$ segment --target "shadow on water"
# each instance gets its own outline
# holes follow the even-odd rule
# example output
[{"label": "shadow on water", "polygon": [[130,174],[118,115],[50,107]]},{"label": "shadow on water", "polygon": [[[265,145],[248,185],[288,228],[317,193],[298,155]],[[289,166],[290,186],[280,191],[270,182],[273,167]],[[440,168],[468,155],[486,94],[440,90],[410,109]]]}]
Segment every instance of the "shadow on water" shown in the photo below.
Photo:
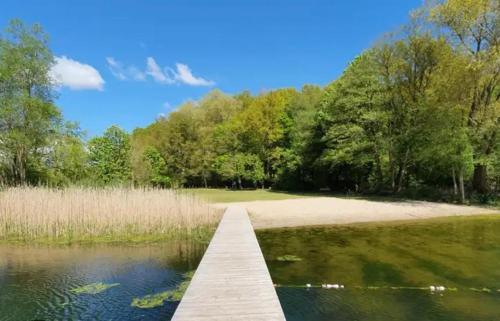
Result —
[{"label": "shadow on water", "polygon": [[361,265],[361,269],[363,276],[363,284],[374,286],[377,286],[391,284],[407,284],[404,279],[403,274],[398,269],[395,265],[384,262],[370,260],[364,257],[360,257],[359,260]]}]

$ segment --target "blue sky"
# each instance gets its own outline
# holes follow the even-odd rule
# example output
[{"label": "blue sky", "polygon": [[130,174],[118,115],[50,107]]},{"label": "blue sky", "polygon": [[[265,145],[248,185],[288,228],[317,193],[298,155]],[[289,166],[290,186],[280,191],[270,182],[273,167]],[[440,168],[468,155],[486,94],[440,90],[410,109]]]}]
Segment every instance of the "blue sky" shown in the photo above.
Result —
[{"label": "blue sky", "polygon": [[197,99],[216,87],[229,94],[249,90],[254,93],[282,87],[300,87],[307,83],[325,85],[336,78],[353,58],[374,43],[386,32],[394,30],[407,21],[409,11],[420,6],[423,0],[231,0],[77,0],[73,1],[3,0],[0,15],[0,25],[5,27],[11,18],[20,18],[27,23],[41,23],[50,36],[52,50],[58,63],[55,71],[61,85],[57,102],[67,119],[78,121],[90,136],[100,134],[109,126],[115,124],[129,131],[150,124],[160,114],[166,114],[187,99]]}]

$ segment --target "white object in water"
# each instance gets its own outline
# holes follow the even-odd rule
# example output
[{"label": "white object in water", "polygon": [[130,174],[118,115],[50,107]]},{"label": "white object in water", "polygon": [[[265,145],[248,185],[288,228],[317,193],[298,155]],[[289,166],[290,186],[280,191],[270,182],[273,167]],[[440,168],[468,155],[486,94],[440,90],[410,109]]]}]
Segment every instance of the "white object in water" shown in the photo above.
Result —
[{"label": "white object in water", "polygon": [[436,287],[432,285],[429,287],[431,291],[435,291],[436,289]]},{"label": "white object in water", "polygon": [[446,288],[443,286],[438,286],[437,289],[439,291],[445,291]]},{"label": "white object in water", "polygon": [[344,289],[344,285],[340,285],[340,288],[343,289]]},{"label": "white object in water", "polygon": [[307,283],[309,284],[306,284],[306,287],[309,288],[311,287],[311,284]]}]

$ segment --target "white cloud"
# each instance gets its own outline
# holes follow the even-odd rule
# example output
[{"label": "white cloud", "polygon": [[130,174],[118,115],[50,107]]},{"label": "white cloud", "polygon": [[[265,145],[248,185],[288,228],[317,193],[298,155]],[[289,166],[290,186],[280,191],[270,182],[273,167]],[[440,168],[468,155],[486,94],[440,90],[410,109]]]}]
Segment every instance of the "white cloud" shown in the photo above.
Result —
[{"label": "white cloud", "polygon": [[122,68],[121,64],[112,57],[107,57],[106,60],[108,64],[108,67],[113,75],[117,78],[121,80],[126,80],[127,78],[123,72],[123,68]]},{"label": "white cloud", "polygon": [[55,57],[55,63],[50,72],[50,76],[56,85],[67,87],[73,90],[103,90],[105,82],[98,71],[95,68],[91,66],[66,57],[65,55],[60,57]]},{"label": "white cloud", "polygon": [[161,83],[172,84],[176,81],[168,76],[168,69],[167,68],[166,72],[162,71],[161,67],[157,64],[153,57],[148,57],[147,60],[147,67],[146,74],[150,75],[154,80]]},{"label": "white cloud", "polygon": [[215,83],[212,81],[199,77],[195,77],[192,73],[190,69],[187,65],[179,63],[176,64],[177,71],[176,75],[176,79],[182,83],[194,86],[213,86]]},{"label": "white cloud", "polygon": [[126,67],[120,62],[116,60],[112,57],[107,57],[106,60],[109,68],[111,72],[117,79],[122,80],[126,80],[130,79],[138,81],[142,81],[146,80],[146,74],[134,66],[130,66]]},{"label": "white cloud", "polygon": [[106,60],[111,73],[119,80],[128,80],[145,81],[148,75],[155,81],[162,84],[183,84],[193,86],[211,86],[215,85],[215,82],[199,77],[195,77],[187,64],[177,63],[174,70],[169,67],[162,68],[153,57],[147,57],[146,62],[146,68],[144,72],[132,65],[127,67],[112,57],[107,57]]}]

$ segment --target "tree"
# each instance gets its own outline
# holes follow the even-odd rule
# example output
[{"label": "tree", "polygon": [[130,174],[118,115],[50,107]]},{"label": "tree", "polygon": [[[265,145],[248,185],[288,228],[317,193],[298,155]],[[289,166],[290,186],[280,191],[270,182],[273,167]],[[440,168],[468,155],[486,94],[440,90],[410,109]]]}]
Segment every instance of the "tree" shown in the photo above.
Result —
[{"label": "tree", "polygon": [[466,65],[469,77],[472,81],[468,103],[467,119],[468,131],[474,150],[474,166],[473,187],[477,192],[485,193],[490,190],[488,182],[488,169],[495,161],[496,149],[498,147],[500,120],[500,4],[497,0],[448,0],[440,3],[431,9],[430,19],[448,32],[450,41],[454,45],[455,49],[467,58]]},{"label": "tree", "polygon": [[6,180],[16,184],[36,183],[38,178],[29,176],[31,170],[41,161],[42,153],[60,126],[61,118],[60,112],[53,102],[54,98],[53,85],[49,73],[53,60],[52,54],[48,47],[48,37],[39,25],[34,25],[30,28],[26,27],[20,20],[13,20],[0,40],[0,152],[3,170]]},{"label": "tree", "polygon": [[334,184],[343,189],[358,190],[372,178],[375,182],[375,190],[381,190],[384,180],[384,170],[387,166],[387,156],[391,140],[388,130],[390,111],[386,109],[386,103],[373,51],[368,51],[354,60],[347,69],[339,80],[328,86],[323,103],[323,115],[321,119],[324,130],[323,142],[327,145],[321,156],[321,161],[326,164],[335,175]]},{"label": "tree", "polygon": [[155,148],[150,146],[145,149],[143,157],[145,162],[148,166],[149,179],[149,183],[157,187],[170,187],[171,180],[166,173],[166,163],[159,151]]},{"label": "tree", "polygon": [[88,144],[89,152],[89,158],[91,171],[96,181],[101,184],[125,184],[129,182],[131,178],[130,149],[130,139],[128,134],[117,126],[110,126],[102,136],[91,139]]},{"label": "tree", "polygon": [[239,189],[243,189],[243,180],[251,181],[256,188],[258,182],[262,183],[264,179],[264,175],[262,163],[257,155],[238,153],[237,154],[231,155],[227,154],[218,156],[214,165],[219,175],[226,180],[230,180],[233,184],[233,186],[237,185]]},{"label": "tree", "polygon": [[51,140],[50,145],[43,157],[43,170],[46,174],[46,183],[50,185],[65,186],[78,183],[83,184],[88,177],[88,155],[84,144],[82,141],[83,134],[78,125],[74,123],[68,122],[60,132],[58,136]]},{"label": "tree", "polygon": [[285,138],[285,132],[290,120],[286,112],[286,109],[292,99],[297,93],[294,89],[282,89],[262,94],[251,101],[248,106],[239,113],[231,120],[233,124],[226,128],[231,128],[231,131],[226,133],[229,136],[234,136],[235,140],[228,138],[230,142],[237,143],[232,152],[240,152],[253,154],[258,156],[263,164],[266,180],[271,183],[276,182],[276,172],[274,165],[280,156],[279,151]]},{"label": "tree", "polygon": [[293,95],[285,110],[286,116],[283,117],[281,123],[284,127],[284,137],[281,142],[279,147],[274,150],[273,155],[273,169],[276,173],[275,186],[280,188],[291,189],[308,189],[313,188],[315,184],[314,177],[314,167],[313,163],[318,156],[318,152],[313,145],[315,124],[315,118],[318,111],[323,94],[321,87],[313,85],[304,85],[299,93]]},{"label": "tree", "polygon": [[390,146],[389,153],[389,163],[392,187],[394,192],[400,192],[408,181],[410,172],[417,168],[418,150],[416,143],[420,134],[418,128],[423,122],[422,117],[425,113],[425,106],[429,106],[428,93],[433,90],[433,78],[443,60],[443,54],[450,50],[443,38],[434,39],[430,33],[421,31],[413,26],[406,37],[393,43],[386,44],[376,50],[376,57],[386,98],[385,108],[390,114],[388,129]]}]

